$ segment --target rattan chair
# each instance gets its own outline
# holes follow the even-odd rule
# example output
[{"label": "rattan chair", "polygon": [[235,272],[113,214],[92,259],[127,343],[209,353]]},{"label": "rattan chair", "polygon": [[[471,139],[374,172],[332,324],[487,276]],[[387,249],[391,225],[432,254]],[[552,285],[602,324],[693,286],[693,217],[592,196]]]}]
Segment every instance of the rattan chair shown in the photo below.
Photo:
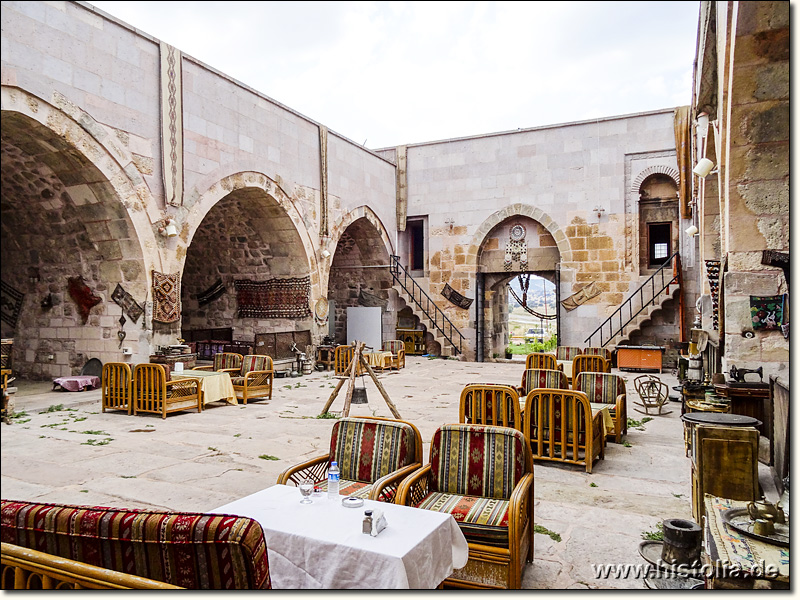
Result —
[{"label": "rattan chair", "polygon": [[530,391],[526,398],[523,418],[525,439],[529,442],[533,459],[562,462],[570,464],[583,465],[587,473],[591,473],[595,458],[603,459],[605,443],[603,436],[604,427],[601,413],[593,414],[587,394],[570,390],[541,388]]},{"label": "rattan chair", "polygon": [[559,369],[556,359],[556,355],[551,353],[535,353],[529,353],[526,357],[526,369],[547,369],[554,370]]},{"label": "rattan chair", "polygon": [[573,389],[585,393],[588,397],[590,402],[608,404],[610,413],[614,423],[614,429],[613,433],[616,443],[620,443],[623,434],[627,433],[626,387],[624,379],[616,374],[597,372],[582,372],[573,382]]},{"label": "rattan chair", "polygon": [[308,477],[324,490],[328,489],[326,475],[332,460],[337,461],[340,471],[340,495],[361,497],[386,502],[394,502],[399,484],[403,479],[422,465],[422,440],[420,432],[413,424],[403,420],[373,417],[347,417],[339,420],[333,425],[329,452],[288,468],[278,476],[277,484],[298,483]]},{"label": "rattan chair", "polygon": [[213,365],[195,367],[195,370],[205,370],[219,372],[227,372],[232,376],[240,373],[243,359],[243,355],[237,353],[227,352],[223,352],[214,354]]},{"label": "rattan chair", "polygon": [[568,382],[565,374],[562,370],[550,369],[538,369],[533,368],[526,369],[523,375],[521,384],[517,390],[520,397],[523,398],[533,389],[540,388],[563,389],[569,389]]},{"label": "rattan chair", "polygon": [[[355,347],[352,345],[338,345],[334,352],[334,375],[337,377],[349,377],[351,364],[355,353]],[[356,375],[359,376],[365,374],[366,370],[360,362],[356,367]]]},{"label": "rattan chair", "polygon": [[611,373],[610,362],[601,356],[597,355],[580,354],[580,355],[573,357],[570,382],[574,386],[575,379],[583,372],[592,372]]},{"label": "rattan chair", "polygon": [[511,427],[522,431],[519,397],[516,389],[510,385],[473,383],[465,386],[460,396],[459,407],[459,422],[463,423]]},{"label": "rattan chair", "polygon": [[392,352],[392,359],[391,363],[393,368],[398,370],[405,367],[405,343],[401,340],[388,340],[383,342],[382,346],[382,350],[388,352]]},{"label": "rattan chair", "polygon": [[160,414],[164,420],[167,414],[196,408],[198,412],[202,412],[202,395],[200,381],[196,378],[189,378],[177,380],[167,380],[167,370],[163,364],[143,363],[135,366],[133,373],[133,415],[144,412]]},{"label": "rattan chair", "polygon": [[430,446],[429,462],[402,482],[396,503],[451,514],[469,543],[469,558],[465,567],[454,571],[442,584],[449,587],[496,589],[520,589],[524,565],[533,560],[533,466],[529,446],[522,432],[509,427],[468,424],[443,424],[434,434]]},{"label": "rattan chair", "polygon": [[638,412],[649,415],[651,409],[655,410],[655,415],[666,415],[671,413],[671,410],[664,411],[663,407],[667,402],[669,398],[669,389],[668,385],[655,375],[649,374],[644,374],[634,378],[634,387],[641,401],[633,403],[645,409],[644,411],[634,408]]},{"label": "rattan chair", "polygon": [[587,347],[583,349],[582,354],[593,355],[598,355],[603,356],[611,365],[612,361],[612,353],[609,349],[602,347]]},{"label": "rattan chair", "polygon": [[274,375],[273,362],[271,356],[258,355],[244,355],[238,376],[231,376],[231,381],[238,401],[240,398],[245,406],[249,400],[266,399],[271,400],[273,387]]},{"label": "rattan chair", "polygon": [[130,366],[126,363],[119,363],[111,362],[103,365],[101,379],[102,398],[101,401],[102,412],[109,410],[119,410],[127,412],[129,415],[133,413],[133,404],[132,400],[133,392],[133,385],[132,372]]}]

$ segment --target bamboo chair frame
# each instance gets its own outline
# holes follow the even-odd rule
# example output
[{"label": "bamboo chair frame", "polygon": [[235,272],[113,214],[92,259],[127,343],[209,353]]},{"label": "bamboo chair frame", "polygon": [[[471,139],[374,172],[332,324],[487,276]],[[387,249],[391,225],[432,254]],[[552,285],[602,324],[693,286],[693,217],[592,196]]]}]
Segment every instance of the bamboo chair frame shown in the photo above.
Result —
[{"label": "bamboo chair frame", "polygon": [[[214,354],[214,365],[199,366],[194,368],[196,370],[222,372],[226,372],[233,376],[234,375],[240,372],[243,359],[243,355],[238,353],[226,352]],[[238,363],[238,366],[230,368],[218,368],[218,364],[222,364],[224,357],[234,357],[234,363]]]},{"label": "bamboo chair frame", "polygon": [[202,395],[200,379],[190,378],[166,381],[166,370],[163,364],[143,363],[135,366],[133,373],[133,414],[136,415],[141,412],[160,414],[164,420],[167,414],[196,408],[198,412],[202,412]]},{"label": "bamboo chair frame", "polygon": [[130,416],[133,412],[133,381],[131,367],[126,363],[109,362],[103,365],[101,380],[102,397],[101,402],[102,412],[109,410],[119,410],[127,412]]},{"label": "bamboo chair frame", "polygon": [[174,585],[91,565],[4,542],[2,542],[2,589],[53,590],[74,589],[184,589]]},{"label": "bamboo chair frame", "polygon": [[400,370],[400,368],[405,368],[405,359],[406,361],[404,343],[402,340],[390,340],[388,341],[384,341],[382,345],[382,351],[390,351],[385,347],[391,343],[389,342],[394,342],[399,345],[397,353],[393,353],[391,367],[395,369]]},{"label": "bamboo chair frame", "polygon": [[545,369],[556,370],[563,369],[563,367],[557,363],[555,354],[549,353],[539,353],[536,352],[530,353],[526,356],[526,369]]},{"label": "bamboo chair frame", "polygon": [[[345,378],[350,378],[350,368],[355,352],[355,347],[352,345],[338,345],[334,352],[334,377]],[[356,371],[355,375],[358,376],[365,374],[366,370],[360,362],[356,365]]]},{"label": "bamboo chair frame", "polygon": [[[243,376],[243,380],[242,384],[232,383],[237,400],[241,400],[245,406],[249,400],[265,398],[271,400],[272,396],[274,377],[274,371],[272,358],[267,355],[256,355],[264,358],[267,368],[262,370],[248,371]],[[248,357],[253,355],[247,355],[243,357],[243,364],[247,361]]]},{"label": "bamboo chair frame", "polygon": [[509,427],[522,431],[522,424],[520,402],[517,390],[512,386],[500,384],[487,384],[473,383],[465,386],[461,393],[459,403],[459,422],[463,423]]},{"label": "bamboo chair frame", "polygon": [[612,353],[609,349],[601,347],[587,347],[583,349],[582,354],[593,355],[598,355],[603,356],[611,365],[612,361]]},{"label": "bamboo chair frame", "polygon": [[[561,389],[569,389],[568,379],[565,373],[560,369],[542,369],[530,368],[532,369],[527,369],[523,372],[521,384],[517,388],[518,394],[520,398],[524,398],[531,390],[526,389],[527,376],[529,371],[535,371],[539,372],[544,371],[548,373],[558,373],[558,375],[551,375],[559,379],[559,384],[555,386],[545,386],[545,387]],[[522,400],[522,401],[524,405],[524,400]]]},{"label": "bamboo chair frame", "polygon": [[656,415],[666,415],[671,413],[671,410],[662,410],[664,405],[668,402],[669,396],[669,387],[661,379],[654,375],[650,374],[645,374],[636,377],[634,380],[634,387],[640,398],[640,402],[634,403],[646,410],[642,411],[636,408],[634,409],[641,413],[649,415],[650,408],[656,410]]},{"label": "bamboo chair frame", "polygon": [[610,362],[603,357],[599,355],[580,354],[573,359],[572,364],[571,380],[569,384],[573,385],[580,373],[585,372],[594,372],[611,373]]},{"label": "bamboo chair frame", "polygon": [[[615,410],[613,415],[614,427],[614,432],[607,432],[607,435],[613,435],[615,443],[620,443],[623,435],[627,435],[627,392],[616,395],[615,403],[609,405],[614,407]],[[580,377],[573,379],[573,390],[584,392]],[[611,375],[611,379],[624,382],[623,378],[615,374],[605,373]]]},{"label": "bamboo chair frame", "polygon": [[[530,391],[526,398],[524,413],[524,434],[530,445],[533,459],[562,462],[570,464],[583,465],[587,473],[591,473],[595,456],[604,459],[603,421],[600,412],[593,416],[588,397],[582,392],[567,390],[540,388]],[[555,431],[561,431],[561,440],[553,440]],[[560,400],[560,416],[557,417],[555,407]],[[545,415],[546,424],[540,424],[539,415]]]},{"label": "bamboo chair frame", "polygon": [[[534,534],[533,493],[534,486],[533,463],[529,448],[526,444],[525,453],[525,473],[514,489],[509,499],[508,513],[509,517],[509,548],[500,548],[468,541],[469,555],[467,565],[454,573],[443,582],[442,587],[449,587],[471,589],[520,589],[523,570],[526,562],[533,562],[533,538]],[[431,465],[430,461],[404,480],[401,484],[395,504],[410,506],[417,506],[432,489]],[[491,575],[499,575],[492,583],[485,580]],[[481,584],[475,580],[480,578]],[[433,453],[433,447],[428,452]]]},{"label": "bamboo chair frame", "polygon": [[[415,455],[413,463],[380,478],[371,484],[372,488],[368,499],[385,502],[389,498],[396,499],[399,486],[405,478],[421,467],[422,463],[422,437],[417,427],[405,420],[376,417],[370,417],[367,419],[405,424],[412,428],[415,439]],[[305,478],[309,478],[316,482],[324,480],[331,462],[331,454],[327,453],[313,458],[288,468],[278,476],[277,483],[287,485],[291,482],[297,485]],[[350,419],[358,419],[358,417],[350,417]]]}]

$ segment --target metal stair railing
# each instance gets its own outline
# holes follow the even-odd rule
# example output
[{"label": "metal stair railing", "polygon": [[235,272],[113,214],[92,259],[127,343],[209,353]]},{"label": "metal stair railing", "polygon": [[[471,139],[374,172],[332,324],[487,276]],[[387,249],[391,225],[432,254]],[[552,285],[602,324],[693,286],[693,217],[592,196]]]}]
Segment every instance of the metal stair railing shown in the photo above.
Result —
[{"label": "metal stair railing", "polygon": [[[680,287],[681,279],[680,252],[676,251],[635,291],[593,332],[584,340],[588,347],[599,345],[590,341],[599,334],[600,338],[599,347],[603,347],[607,344],[617,335],[621,333],[628,324],[650,305],[655,305],[657,297],[672,284],[676,284]],[[634,312],[635,308],[634,303],[635,298],[639,300],[639,308]],[[672,274],[667,273],[668,266],[672,268]],[[616,328],[614,324],[615,320],[618,324]],[[625,316],[627,308],[627,320]],[[607,330],[609,336],[605,336]]]},{"label": "metal stair railing", "polygon": [[445,314],[414,279],[409,275],[407,270],[400,262],[400,256],[391,255],[390,271],[396,283],[406,292],[435,327],[445,338],[455,350],[457,354],[461,354],[464,341],[464,337]]}]

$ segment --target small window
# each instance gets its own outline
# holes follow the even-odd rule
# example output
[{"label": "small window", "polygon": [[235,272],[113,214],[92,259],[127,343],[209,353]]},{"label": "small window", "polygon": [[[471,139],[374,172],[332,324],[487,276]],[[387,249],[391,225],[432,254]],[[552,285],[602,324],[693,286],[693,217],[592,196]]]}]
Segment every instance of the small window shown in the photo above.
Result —
[{"label": "small window", "polygon": [[664,264],[671,254],[671,223],[648,223],[648,235],[649,241],[648,245],[649,267],[659,267]]},{"label": "small window", "polygon": [[424,261],[425,257],[424,238],[424,222],[421,220],[410,220],[406,223],[409,236],[409,270],[424,270],[425,266]]}]

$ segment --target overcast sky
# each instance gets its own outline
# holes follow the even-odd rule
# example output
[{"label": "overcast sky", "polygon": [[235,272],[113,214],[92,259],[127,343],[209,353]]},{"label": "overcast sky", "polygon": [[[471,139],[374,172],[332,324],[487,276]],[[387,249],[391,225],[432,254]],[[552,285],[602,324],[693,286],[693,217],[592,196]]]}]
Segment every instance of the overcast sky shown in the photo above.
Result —
[{"label": "overcast sky", "polygon": [[99,1],[90,3],[358,143],[377,148],[641,112],[690,104],[700,1],[594,2],[243,2]]}]

